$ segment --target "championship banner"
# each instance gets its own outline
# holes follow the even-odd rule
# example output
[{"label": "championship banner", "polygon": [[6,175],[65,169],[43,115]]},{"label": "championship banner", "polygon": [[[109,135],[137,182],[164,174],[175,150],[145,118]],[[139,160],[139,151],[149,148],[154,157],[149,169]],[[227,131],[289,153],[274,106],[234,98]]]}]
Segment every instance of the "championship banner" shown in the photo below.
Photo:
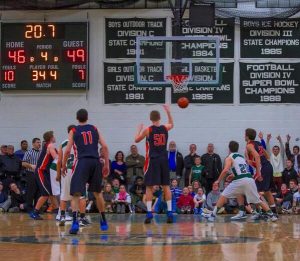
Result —
[{"label": "championship banner", "polygon": [[255,19],[241,19],[240,26],[241,42],[241,58],[300,58],[300,18],[286,19],[259,19]]},{"label": "championship banner", "polygon": [[[165,87],[138,87],[134,85],[134,67],[135,63],[104,63],[104,104],[112,104],[116,103],[121,104],[130,104],[165,103]],[[148,64],[144,66],[142,64],[141,68],[144,72],[141,76],[150,80],[163,77],[163,63],[158,63],[156,64]]]},{"label": "championship banner", "polygon": [[[183,19],[183,24],[181,28],[181,32],[182,36],[219,36],[220,40],[220,54],[221,58],[234,58],[234,34],[235,30],[234,25],[234,18],[225,18],[221,19],[215,19],[215,27],[190,27],[189,23],[189,19]],[[173,26],[173,37],[175,32],[176,28]],[[174,18],[173,21],[174,23]]]},{"label": "championship banner", "polygon": [[240,63],[240,103],[300,103],[300,63]]},{"label": "championship banner", "polygon": [[[222,63],[221,66],[222,71],[221,78],[221,82],[220,86],[204,86],[188,85],[188,93],[172,93],[172,103],[176,103],[179,98],[183,96],[189,99],[190,103],[199,104],[233,104],[233,79],[234,63]],[[193,73],[192,77],[196,77],[202,81],[205,79],[208,81],[215,76],[216,65],[211,63],[203,63],[199,64],[193,64]]]},{"label": "championship banner", "polygon": [[[124,19],[112,18],[105,18],[105,24],[106,38],[105,42],[106,50],[106,58],[136,58],[136,37],[151,36],[166,36],[166,18],[153,18],[149,19],[143,18],[128,18]],[[141,49],[141,57],[146,58],[148,53],[152,58],[160,58],[165,56],[165,49],[163,48],[158,52],[156,56],[146,51],[148,50],[146,46]]]}]

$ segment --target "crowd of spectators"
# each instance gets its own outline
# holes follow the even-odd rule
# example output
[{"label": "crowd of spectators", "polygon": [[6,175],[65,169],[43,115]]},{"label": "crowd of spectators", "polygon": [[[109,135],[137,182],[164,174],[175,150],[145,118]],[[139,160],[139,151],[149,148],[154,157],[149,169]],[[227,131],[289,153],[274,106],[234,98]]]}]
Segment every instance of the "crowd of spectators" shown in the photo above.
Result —
[{"label": "crowd of spectators", "polygon": [[[212,211],[222,191],[230,182],[226,181],[220,186],[214,183],[218,178],[222,170],[222,162],[220,157],[215,151],[214,144],[208,143],[207,150],[203,155],[198,154],[196,144],[189,144],[189,154],[184,157],[178,150],[174,141],[169,141],[168,152],[170,175],[170,185],[172,196],[172,211],[177,213],[186,214],[192,213],[197,214]],[[0,213],[7,212],[28,212],[32,210],[39,194],[34,171],[41,149],[41,142],[40,138],[34,138],[30,149],[26,140],[21,140],[20,149],[15,152],[13,145],[2,145],[0,153]],[[141,213],[146,212],[145,188],[143,177],[143,169],[145,157],[139,154],[137,146],[133,144],[130,148],[130,152],[127,156],[121,151],[117,151],[114,158],[110,163],[110,174],[103,184],[103,194],[107,213]],[[279,212],[284,213],[300,213],[300,161],[299,146],[295,145],[290,151],[290,141],[291,137],[287,134],[285,145],[280,136],[276,136],[276,144],[271,147],[272,137],[269,133],[264,141],[263,133],[259,133],[259,139],[268,152],[273,169],[273,193]],[[153,192],[152,211],[158,213],[166,212],[166,206],[162,189],[158,186],[153,186]],[[236,213],[238,209],[237,199],[230,199],[220,212],[227,213]],[[96,211],[96,204],[92,194],[86,193],[87,204],[86,211],[91,212]],[[48,206],[45,206],[44,210],[50,212],[58,208],[54,203],[48,202]],[[104,160],[100,149],[100,161]]]}]

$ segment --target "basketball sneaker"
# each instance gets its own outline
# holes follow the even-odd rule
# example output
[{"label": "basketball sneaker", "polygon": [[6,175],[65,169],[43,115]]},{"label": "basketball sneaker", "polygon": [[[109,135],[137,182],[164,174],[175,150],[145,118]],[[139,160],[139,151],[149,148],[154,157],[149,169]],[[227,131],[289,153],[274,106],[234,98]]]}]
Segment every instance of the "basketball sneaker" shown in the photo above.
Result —
[{"label": "basketball sneaker", "polygon": [[146,224],[150,224],[152,219],[153,219],[153,214],[151,212],[147,212],[145,221],[143,222]]},{"label": "basketball sneaker", "polygon": [[34,211],[33,210],[30,214],[30,217],[35,220],[43,220],[43,218],[38,214],[40,213],[38,213]]},{"label": "basketball sneaker", "polygon": [[101,231],[107,231],[109,227],[108,226],[107,221],[100,221],[100,227]]},{"label": "basketball sneaker", "polygon": [[59,226],[64,226],[66,221],[64,216],[62,216],[60,217]]},{"label": "basketball sneaker", "polygon": [[88,220],[86,216],[84,217],[79,219],[79,225],[80,227],[84,227],[90,225],[91,224],[89,220]]},{"label": "basketball sneaker", "polygon": [[173,223],[174,221],[174,219],[172,211],[168,211],[167,214],[167,223]]},{"label": "basketball sneaker", "polygon": [[77,220],[74,220],[72,223],[72,225],[69,231],[70,234],[77,234],[79,230],[79,224]]},{"label": "basketball sneaker", "polygon": [[278,219],[277,215],[276,215],[272,213],[266,213],[266,221],[270,221],[274,222],[278,220]]},{"label": "basketball sneaker", "polygon": [[230,218],[232,220],[243,220],[247,218],[245,211],[238,211],[240,212],[236,215]]},{"label": "basketball sneaker", "polygon": [[257,220],[260,220],[262,217],[261,213],[257,212],[258,211],[253,211],[251,218],[251,220],[255,220],[253,221]]}]

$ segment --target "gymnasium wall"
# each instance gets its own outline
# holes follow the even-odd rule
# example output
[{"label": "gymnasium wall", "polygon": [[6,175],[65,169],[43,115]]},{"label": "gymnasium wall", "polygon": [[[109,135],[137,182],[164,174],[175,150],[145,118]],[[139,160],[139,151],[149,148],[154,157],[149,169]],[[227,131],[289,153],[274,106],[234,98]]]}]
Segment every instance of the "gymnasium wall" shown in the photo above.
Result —
[{"label": "gymnasium wall", "polygon": [[[167,17],[167,34],[171,36],[171,21],[172,13],[168,10],[97,10],[51,11],[47,12],[25,11],[19,12],[11,11],[1,12],[2,21],[26,22],[31,21],[56,21],[60,22],[89,21],[89,57],[90,61],[89,74],[89,92],[38,91],[14,92],[2,91],[0,103],[0,144],[13,144],[18,149],[20,139],[26,139],[30,141],[33,137],[42,137],[43,132],[54,129],[58,143],[65,138],[67,125],[75,122],[75,114],[78,108],[87,108],[89,112],[90,122],[98,126],[109,144],[111,158],[117,150],[122,150],[128,155],[130,145],[133,143],[136,127],[140,123],[149,124],[148,117],[149,112],[154,109],[162,109],[161,105],[123,104],[104,104],[104,62],[109,62],[105,57],[105,17],[116,18],[130,18],[134,17],[159,18]],[[275,137],[279,134],[283,136],[289,133],[292,137],[292,143],[297,144],[295,138],[300,136],[300,128],[298,122],[300,116],[299,103],[283,104],[240,104],[239,89],[240,81],[239,76],[240,42],[239,44],[240,34],[239,26],[235,24],[235,43],[234,58],[227,61],[234,61],[233,98],[233,104],[192,104],[185,110],[179,109],[174,103],[171,108],[174,117],[175,127],[170,134],[170,140],[176,140],[179,149],[185,156],[188,152],[188,144],[195,143],[198,147],[198,153],[204,153],[208,142],[214,142],[217,151],[223,159],[227,154],[227,142],[233,139],[241,142],[241,149],[244,150],[244,131],[248,126],[267,133],[271,132]],[[144,153],[144,144],[139,144],[140,153]],[[293,59],[293,62],[300,62],[300,59]],[[134,60],[121,60],[126,63]],[[284,62],[288,62],[292,59],[285,59]],[[267,58],[265,62],[273,61]],[[167,118],[163,116],[163,122]]]}]

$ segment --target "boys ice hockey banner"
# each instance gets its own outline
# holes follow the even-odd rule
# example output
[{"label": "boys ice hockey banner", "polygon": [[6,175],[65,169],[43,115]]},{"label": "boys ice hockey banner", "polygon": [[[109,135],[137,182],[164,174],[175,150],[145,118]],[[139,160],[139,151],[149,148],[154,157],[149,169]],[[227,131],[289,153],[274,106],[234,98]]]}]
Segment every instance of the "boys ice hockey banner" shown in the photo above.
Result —
[{"label": "boys ice hockey banner", "polygon": [[[117,103],[122,104],[126,104],[130,103],[132,104],[161,103],[165,103],[165,87],[138,87],[134,85],[134,67],[135,63],[131,63],[104,63],[104,103],[107,104]],[[148,64],[140,68],[144,70],[144,72],[141,76],[151,81],[151,79],[156,80],[163,78],[163,64],[156,63],[158,64]]]},{"label": "boys ice hockey banner", "polygon": [[240,103],[300,103],[300,63],[240,63]]},{"label": "boys ice hockey banner", "polygon": [[[220,54],[221,58],[234,58],[234,37],[235,33],[234,22],[234,18],[224,18],[222,19],[215,19],[215,27],[189,27],[189,19],[183,19],[183,24],[181,30],[182,36],[220,36]],[[175,28],[173,27],[173,37]],[[174,18],[173,21],[174,23]]]},{"label": "boys ice hockey banner", "polygon": [[[106,50],[106,58],[136,58],[136,37],[141,36],[166,36],[166,18],[153,18],[149,19],[143,18],[106,18],[105,20],[106,38],[105,42]],[[157,56],[150,53],[148,54],[153,58],[160,58],[164,56],[165,50],[161,50],[162,53],[157,53]],[[145,47],[141,49],[141,55],[145,54],[144,58],[147,58],[147,48]]]},{"label": "boys ice hockey banner", "polygon": [[241,39],[241,58],[300,58],[300,18],[286,19],[277,19],[273,18],[271,19],[241,19],[240,25]]},{"label": "boys ice hockey banner", "polygon": [[[222,63],[222,67],[221,82],[220,86],[200,86],[188,85],[189,89],[188,93],[180,94],[172,93],[172,103],[176,103],[179,98],[183,96],[187,97],[191,103],[206,104],[233,104],[233,73],[234,63]],[[201,78],[201,81],[205,80],[209,80],[215,76],[215,64],[201,63],[203,64],[195,64],[193,67],[193,77]]]}]

